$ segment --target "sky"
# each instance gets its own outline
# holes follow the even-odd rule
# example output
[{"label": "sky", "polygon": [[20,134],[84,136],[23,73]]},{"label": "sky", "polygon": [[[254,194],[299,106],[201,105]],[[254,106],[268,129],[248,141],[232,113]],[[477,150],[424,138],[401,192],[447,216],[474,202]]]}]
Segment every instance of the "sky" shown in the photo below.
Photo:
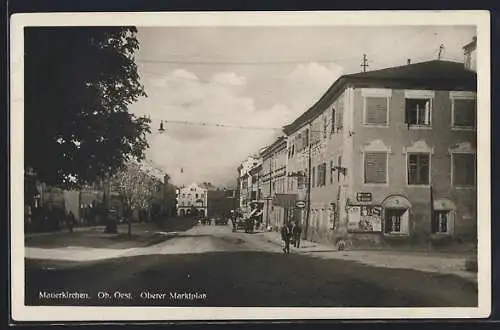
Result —
[{"label": "sky", "polygon": [[[211,182],[216,185],[235,186],[238,165],[245,159],[271,143],[282,133],[280,128],[291,122],[310,107],[340,75],[360,72],[363,53],[368,57],[368,71],[406,64],[408,59],[413,63],[438,59],[440,44],[445,45],[440,55],[443,60],[463,62],[463,46],[469,42],[477,31],[471,26],[406,26],[389,27],[371,26],[357,27],[324,26],[314,27],[139,27],[137,37],[141,47],[135,56],[139,75],[148,95],[130,107],[134,114],[151,116],[153,133],[148,137],[150,148],[146,151],[147,163],[161,172],[168,174],[175,185],[186,185],[192,182]],[[166,121],[164,134],[157,133],[161,120]],[[202,123],[221,125],[227,126],[202,125]]]}]

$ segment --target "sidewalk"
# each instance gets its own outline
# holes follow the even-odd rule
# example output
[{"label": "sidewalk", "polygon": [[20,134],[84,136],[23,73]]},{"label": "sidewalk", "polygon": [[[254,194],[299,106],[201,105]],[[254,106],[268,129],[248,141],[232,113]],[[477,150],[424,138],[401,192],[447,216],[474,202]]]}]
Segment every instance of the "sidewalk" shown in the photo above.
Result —
[{"label": "sidewalk", "polygon": [[120,257],[128,254],[137,249],[146,247],[160,243],[172,237],[172,234],[162,232],[150,224],[133,224],[132,231],[132,238],[128,239],[127,229],[127,225],[119,225],[117,234],[104,233],[104,226],[92,227],[84,227],[79,230],[72,233],[67,232],[59,232],[32,237],[25,240],[25,258],[32,259],[57,260],[62,261],[93,261]]},{"label": "sidewalk", "polygon": [[[333,246],[301,240],[301,248],[292,248],[292,253],[309,255],[320,258],[331,259],[349,260],[372,266],[390,268],[409,269],[426,272],[434,272],[442,274],[454,275],[470,281],[477,282],[477,273],[465,271],[465,265],[466,255],[438,253],[437,254],[420,252],[372,250],[368,251],[352,250],[339,251]],[[282,246],[283,244],[279,233],[273,232],[261,233],[261,237],[269,243]]]}]

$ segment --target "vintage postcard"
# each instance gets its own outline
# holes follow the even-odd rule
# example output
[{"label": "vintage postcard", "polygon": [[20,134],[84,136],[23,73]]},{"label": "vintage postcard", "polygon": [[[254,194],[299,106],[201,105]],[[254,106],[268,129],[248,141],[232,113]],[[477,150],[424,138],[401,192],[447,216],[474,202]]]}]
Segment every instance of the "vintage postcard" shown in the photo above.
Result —
[{"label": "vintage postcard", "polygon": [[370,11],[364,12],[238,12],[17,14],[11,17],[11,109],[10,113],[11,197],[11,290],[12,316],[15,321],[89,321],[454,318],[486,318],[491,312],[490,195],[490,19],[488,11]]}]

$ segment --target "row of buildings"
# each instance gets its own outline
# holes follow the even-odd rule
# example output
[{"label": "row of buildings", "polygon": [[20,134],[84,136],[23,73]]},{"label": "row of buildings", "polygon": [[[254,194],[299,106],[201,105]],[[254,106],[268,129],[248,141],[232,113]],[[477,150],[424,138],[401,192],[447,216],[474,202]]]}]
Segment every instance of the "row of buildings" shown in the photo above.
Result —
[{"label": "row of buildings", "polygon": [[[27,231],[50,231],[57,230],[65,226],[68,214],[72,213],[76,221],[76,225],[104,225],[103,209],[107,208],[113,210],[117,220],[123,219],[125,210],[122,199],[115,188],[103,182],[85,186],[78,190],[66,190],[48,185],[39,181],[34,173],[26,173],[25,178],[25,225]],[[165,175],[163,180],[155,179],[155,187],[149,208],[142,210],[135,210],[131,216],[134,221],[153,219],[160,216],[176,216],[176,194],[177,188],[169,180],[169,176]]]},{"label": "row of buildings", "polygon": [[236,208],[236,204],[235,191],[231,189],[221,188],[213,186],[211,183],[205,182],[200,184],[194,183],[178,189],[176,193],[177,215],[181,217],[194,216],[206,217],[210,218],[219,216],[222,217],[227,216],[230,211]]},{"label": "row of buildings", "polygon": [[477,151],[475,45],[476,39],[464,47],[465,63],[436,60],[373,71],[344,75],[337,80],[315,104],[282,130],[284,135],[243,162],[238,168],[239,207],[245,212],[253,204],[263,208],[263,219],[267,226],[277,229],[290,219],[302,224],[304,237],[316,241],[334,242],[347,238],[357,244],[435,244],[447,242],[477,243],[477,208],[476,155]]}]

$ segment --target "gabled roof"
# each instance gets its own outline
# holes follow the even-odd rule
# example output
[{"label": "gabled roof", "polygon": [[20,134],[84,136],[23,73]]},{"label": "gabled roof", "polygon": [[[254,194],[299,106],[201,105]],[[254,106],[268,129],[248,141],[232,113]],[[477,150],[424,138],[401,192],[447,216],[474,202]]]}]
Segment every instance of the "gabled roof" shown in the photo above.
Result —
[{"label": "gabled roof", "polygon": [[343,93],[347,87],[366,88],[419,89],[429,90],[472,91],[476,91],[477,77],[475,72],[467,70],[463,63],[437,60],[412,64],[384,69],[352,74],[343,75],[333,83],[323,96],[311,107],[293,122],[282,129],[288,135],[305,125],[314,119],[320,114]]}]

